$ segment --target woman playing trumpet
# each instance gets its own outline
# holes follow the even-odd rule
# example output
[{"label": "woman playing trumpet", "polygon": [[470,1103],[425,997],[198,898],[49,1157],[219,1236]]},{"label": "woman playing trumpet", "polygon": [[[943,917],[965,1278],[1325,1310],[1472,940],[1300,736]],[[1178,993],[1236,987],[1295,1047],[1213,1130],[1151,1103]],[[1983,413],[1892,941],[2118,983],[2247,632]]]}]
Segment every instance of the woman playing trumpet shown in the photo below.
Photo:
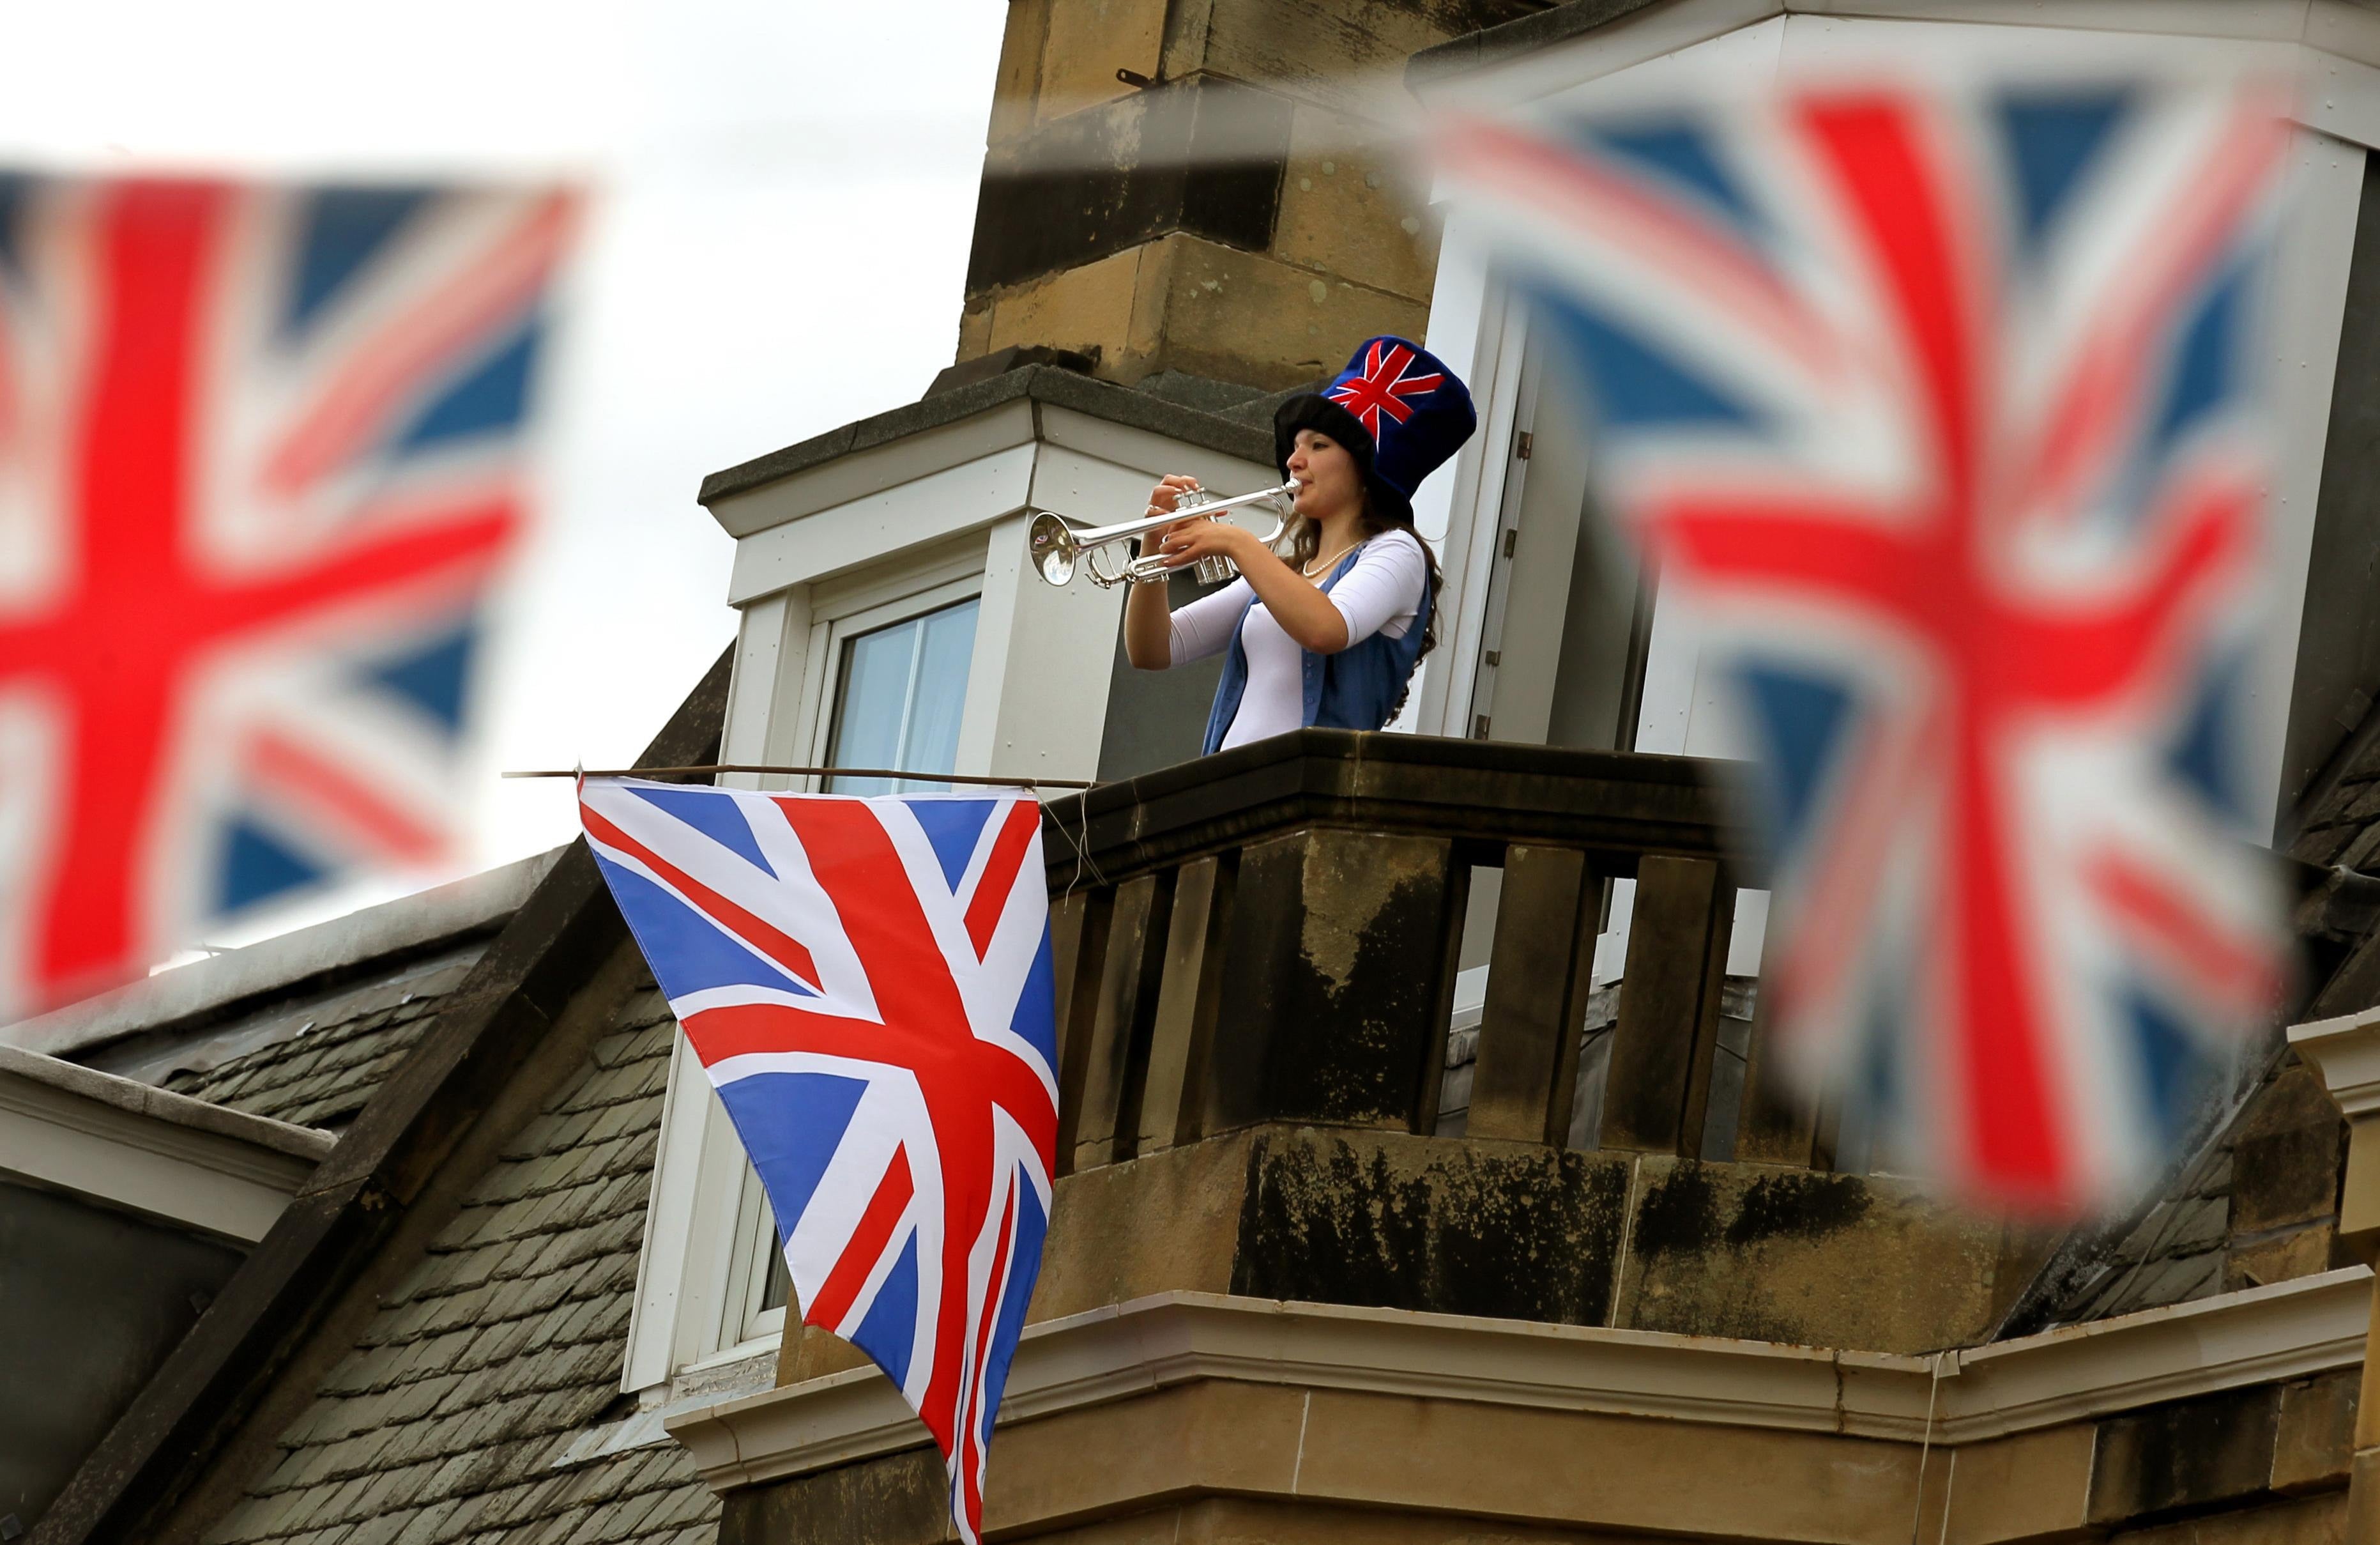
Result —
[{"label": "woman playing trumpet", "polygon": [[[1293,508],[1300,518],[1286,562],[1245,527],[1196,517],[1152,532],[1155,552],[1176,568],[1210,557],[1229,558],[1242,578],[1173,614],[1162,580],[1135,585],[1124,614],[1125,652],[1137,669],[1156,670],[1228,651],[1201,750],[1209,753],[1313,724],[1377,731],[1401,710],[1416,663],[1436,642],[1437,565],[1414,528],[1411,495],[1424,477],[1451,457],[1476,423],[1467,390],[1439,361],[1405,339],[1371,339],[1324,392],[1293,397],[1275,414],[1276,456],[1285,477],[1299,485]],[[1196,481],[1174,474],[1151,492],[1151,513],[1170,512]]]}]

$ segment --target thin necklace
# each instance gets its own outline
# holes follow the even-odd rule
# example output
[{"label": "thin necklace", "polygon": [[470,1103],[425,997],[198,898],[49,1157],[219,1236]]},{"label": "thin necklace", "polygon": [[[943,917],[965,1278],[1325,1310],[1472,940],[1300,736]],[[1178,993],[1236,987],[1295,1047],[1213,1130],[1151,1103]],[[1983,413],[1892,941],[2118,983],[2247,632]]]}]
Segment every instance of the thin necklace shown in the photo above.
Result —
[{"label": "thin necklace", "polygon": [[1361,545],[1366,539],[1360,539],[1330,554],[1328,560],[1318,558],[1303,566],[1301,571],[1308,579],[1312,578],[1317,569],[1325,567]]}]

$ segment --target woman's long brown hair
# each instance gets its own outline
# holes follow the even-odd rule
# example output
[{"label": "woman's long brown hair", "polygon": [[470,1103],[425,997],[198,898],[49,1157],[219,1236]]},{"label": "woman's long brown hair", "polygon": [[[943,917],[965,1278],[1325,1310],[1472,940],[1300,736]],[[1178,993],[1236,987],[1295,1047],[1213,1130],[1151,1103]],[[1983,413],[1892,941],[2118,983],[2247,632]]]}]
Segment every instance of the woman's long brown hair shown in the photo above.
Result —
[{"label": "woman's long brown hair", "polygon": [[[1415,658],[1415,668],[1439,642],[1439,609],[1437,602],[1442,584],[1439,565],[1427,540],[1421,538],[1410,517],[1382,515],[1366,489],[1359,524],[1366,540],[1396,529],[1411,533],[1424,556],[1429,604],[1421,650]],[[1318,553],[1319,534],[1317,524],[1301,517],[1295,523],[1291,539],[1290,561],[1298,566],[1301,573]],[[1401,712],[1410,690],[1410,674],[1389,714],[1391,721]]]}]

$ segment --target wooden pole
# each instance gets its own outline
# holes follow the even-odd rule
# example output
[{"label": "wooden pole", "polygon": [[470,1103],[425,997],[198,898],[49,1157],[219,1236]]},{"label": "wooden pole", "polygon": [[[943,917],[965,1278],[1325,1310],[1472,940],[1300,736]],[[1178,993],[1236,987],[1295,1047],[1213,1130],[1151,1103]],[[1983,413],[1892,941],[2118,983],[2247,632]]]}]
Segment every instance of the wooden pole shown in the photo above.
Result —
[{"label": "wooden pole", "polygon": [[1082,790],[1099,786],[1094,781],[1063,779],[974,775],[886,769],[747,764],[710,764],[694,766],[629,769],[506,771],[500,775],[504,778],[548,778],[634,777],[646,779],[724,773],[741,773],[768,775],[864,777],[988,786]]}]

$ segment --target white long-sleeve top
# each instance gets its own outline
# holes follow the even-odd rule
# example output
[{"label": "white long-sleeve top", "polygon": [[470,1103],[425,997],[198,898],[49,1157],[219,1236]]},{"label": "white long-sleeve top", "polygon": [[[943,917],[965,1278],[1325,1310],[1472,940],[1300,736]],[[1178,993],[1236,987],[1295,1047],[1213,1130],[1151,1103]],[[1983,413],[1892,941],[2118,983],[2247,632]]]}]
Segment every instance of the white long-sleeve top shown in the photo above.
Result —
[{"label": "white long-sleeve top", "polygon": [[[1227,748],[1303,727],[1302,649],[1270,615],[1245,578],[1242,578],[1172,614],[1170,661],[1174,665],[1220,653],[1227,646],[1244,611],[1247,620],[1241,636],[1248,670],[1246,687],[1220,748]],[[1345,622],[1350,647],[1378,632],[1394,639],[1403,638],[1416,619],[1427,585],[1427,564],[1416,536],[1395,528],[1363,542],[1354,566],[1326,594]]]}]

